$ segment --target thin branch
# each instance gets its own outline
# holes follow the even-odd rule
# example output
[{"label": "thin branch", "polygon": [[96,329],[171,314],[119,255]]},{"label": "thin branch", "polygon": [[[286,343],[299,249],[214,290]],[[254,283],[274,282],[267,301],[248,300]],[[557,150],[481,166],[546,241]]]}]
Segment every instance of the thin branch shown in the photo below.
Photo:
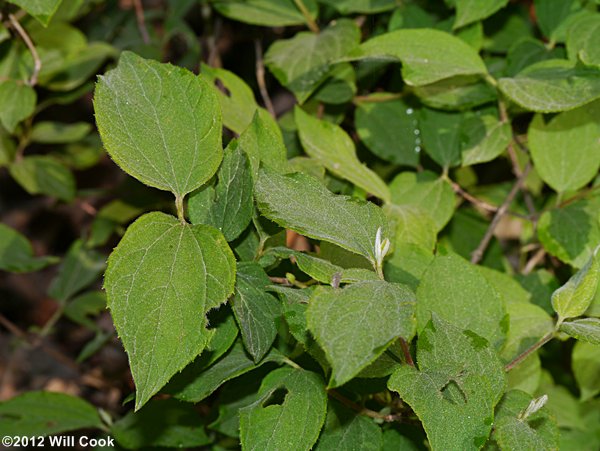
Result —
[{"label": "thin branch", "polygon": [[498,207],[497,207],[475,197],[470,194],[466,191],[457,183],[447,178],[448,181],[451,185],[454,191],[466,200],[471,203],[487,211],[494,212],[494,213],[498,211]]},{"label": "thin branch", "polygon": [[306,21],[308,27],[311,31],[319,34],[320,30],[317,24],[307,8],[306,7],[302,0],[294,0],[294,2],[304,17]]},{"label": "thin branch", "polygon": [[138,29],[142,37],[143,42],[147,45],[150,44],[150,40],[148,32],[146,27],[145,20],[143,5],[141,0],[133,0],[137,23]]},{"label": "thin branch", "polygon": [[508,211],[508,209],[516,196],[521,189],[525,179],[532,167],[530,162],[528,162],[520,177],[516,181],[511,190],[502,204],[498,209],[478,247],[473,253],[471,259],[471,263],[476,264],[480,261],[492,238],[495,230],[501,219]]},{"label": "thin branch", "polygon": [[504,368],[506,372],[510,371],[520,364],[522,362],[530,355],[552,339],[556,333],[552,332],[544,336],[537,342],[528,348],[510,362],[506,364]]},{"label": "thin branch", "polygon": [[407,364],[413,367],[415,366],[415,364],[410,353],[410,350],[408,344],[404,338],[400,338],[400,342],[404,357]]},{"label": "thin branch", "polygon": [[256,38],[254,41],[256,60],[256,75],[257,81],[262,98],[265,105],[272,117],[276,118],[275,110],[267,89],[265,81],[265,71],[264,66],[262,45],[260,39]]},{"label": "thin branch", "polygon": [[537,250],[537,251],[530,259],[525,265],[522,271],[522,274],[526,275],[530,273],[541,260],[545,257],[546,253],[545,248],[541,248]]},{"label": "thin branch", "polygon": [[368,416],[368,417],[385,421],[386,422],[400,422],[402,419],[402,415],[398,414],[383,414],[364,407],[348,399],[336,391],[334,390],[328,390],[328,395],[333,398],[340,402],[346,406],[362,415]]},{"label": "thin branch", "polygon": [[31,39],[25,30],[13,14],[8,14],[8,18],[11,25],[14,29],[17,32],[28,48],[32,56],[34,63],[34,67],[33,72],[29,80],[28,84],[33,87],[37,84],[38,78],[42,65],[42,63],[38,53]]}]

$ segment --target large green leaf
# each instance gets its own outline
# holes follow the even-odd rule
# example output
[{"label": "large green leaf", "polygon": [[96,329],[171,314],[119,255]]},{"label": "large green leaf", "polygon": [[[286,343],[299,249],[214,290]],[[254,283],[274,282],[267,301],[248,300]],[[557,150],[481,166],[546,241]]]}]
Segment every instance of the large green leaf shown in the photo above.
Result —
[{"label": "large green leaf", "polygon": [[385,217],[381,209],[372,203],[355,200],[347,196],[335,195],[330,192],[316,179],[301,172],[288,175],[280,175],[270,170],[262,169],[255,187],[255,197],[262,214],[276,223],[306,236],[331,242],[367,258],[375,265],[375,241],[377,230],[381,227],[384,238],[387,234],[387,225]]},{"label": "large green leaf", "polygon": [[388,217],[390,227],[394,232],[394,240],[395,244],[414,244],[428,250],[433,251],[435,247],[437,235],[437,227],[435,222],[429,212],[429,208],[411,205],[402,205],[388,204],[383,207],[384,211]]},{"label": "large green leaf", "polygon": [[600,14],[595,14],[587,14],[581,17],[571,25],[568,32],[566,45],[569,58],[574,61],[581,60],[585,65],[600,67]]},{"label": "large green leaf", "polygon": [[539,27],[543,34],[554,42],[558,41],[562,42],[568,21],[581,9],[581,3],[577,0],[535,0],[534,3],[537,22]]},{"label": "large green leaf", "polygon": [[456,0],[456,15],[453,28],[459,28],[474,22],[487,18],[508,4],[508,0]]},{"label": "large green leaf", "polygon": [[25,236],[4,224],[0,222],[0,270],[15,272],[25,272],[36,271],[45,267],[51,264],[57,263],[59,259],[53,256],[35,257],[32,246]]},{"label": "large green leaf", "polygon": [[128,173],[148,185],[172,192],[180,198],[202,185],[215,173],[222,159],[221,136],[221,114],[215,89],[201,77],[197,76],[185,69],[144,59],[130,52],[123,52],[116,68],[101,76],[96,88],[94,101],[97,125],[105,147],[113,159]]},{"label": "large green leaf", "polygon": [[555,190],[561,193],[567,191],[579,189],[591,181],[598,173],[600,166],[600,142],[597,138],[600,134],[600,127],[592,109],[584,106],[579,108],[561,113],[546,121],[541,114],[537,114],[529,126],[528,135],[528,140],[532,158],[536,169],[541,178]]},{"label": "large green leaf", "polygon": [[7,0],[10,2],[22,8],[28,13],[39,21],[43,26],[47,26],[63,0]]},{"label": "large green leaf", "polygon": [[494,350],[487,340],[468,330],[463,330],[448,323],[434,314],[420,334],[417,346],[417,361],[419,369],[406,365],[398,368],[388,381],[388,387],[392,390],[398,392],[403,401],[410,405],[422,422],[432,449],[449,450],[479,450],[486,441],[494,421],[494,408],[502,396],[506,382],[503,367]]},{"label": "large green leaf", "polygon": [[333,63],[343,57],[360,43],[360,30],[353,21],[346,19],[341,19],[334,22],[328,27],[317,34],[310,32],[301,32],[289,39],[276,41],[268,50],[265,55],[265,64],[282,85],[294,93],[299,103],[303,103],[326,78]]},{"label": "large green leaf", "polygon": [[379,176],[364,165],[357,158],[354,143],[345,131],[340,127],[327,121],[318,119],[304,112],[301,108],[297,107],[295,111],[295,117],[301,142],[306,153],[333,173],[347,180],[382,199],[387,202],[391,201],[388,187]]},{"label": "large green leaf", "polygon": [[132,373],[137,389],[136,410],[145,404],[174,374],[182,369],[204,349],[211,334],[206,327],[206,312],[224,302],[233,290],[235,275],[235,261],[232,253],[220,232],[210,226],[181,224],[177,219],[163,213],[155,212],[144,215],[129,227],[124,237],[109,258],[105,279],[107,301],[118,333],[128,354]]},{"label": "large green leaf", "polygon": [[362,13],[375,13],[389,10],[397,6],[397,0],[319,0],[320,3],[329,5],[337,9],[341,14]]},{"label": "large green leaf", "polygon": [[[295,25],[301,25],[305,23],[305,19],[301,12],[296,6],[294,0],[213,0],[211,3],[218,12],[234,20],[252,24],[273,27]],[[318,10],[317,6],[314,0],[302,0],[312,17],[316,17]]]},{"label": "large green leaf", "polygon": [[308,327],[324,351],[332,367],[332,374],[328,387],[334,387],[342,385],[350,380],[385,351],[394,339],[402,337],[408,341],[412,338],[415,328],[414,314],[415,302],[414,294],[404,286],[383,281],[368,281],[349,285],[342,289],[321,286],[316,289],[310,300],[307,315]]},{"label": "large green leaf", "polygon": [[403,29],[384,34],[373,38],[364,43],[349,56],[354,59],[371,59],[397,61],[402,62],[402,74],[405,82],[412,86],[423,86],[444,79],[459,75],[487,74],[487,69],[476,51],[461,39],[442,31],[431,29]]},{"label": "large green leaf", "polygon": [[254,211],[253,196],[253,183],[250,165],[246,154],[235,144],[230,144],[225,152],[224,158],[218,173],[219,180],[215,188],[207,186],[201,188],[190,196],[188,203],[189,220],[194,224],[208,224],[220,230],[229,242],[237,238],[246,228],[250,222]]},{"label": "large green leaf", "polygon": [[504,303],[498,292],[494,289],[476,267],[457,255],[451,254],[443,256],[437,256],[423,276],[417,291],[417,308],[416,313],[419,332],[426,327],[433,313],[461,329],[470,330],[486,338],[494,346],[502,345],[508,325]]},{"label": "large green leaf", "polygon": [[277,334],[277,327],[276,320],[281,314],[280,304],[275,297],[265,291],[266,287],[271,284],[267,275],[258,263],[250,262],[242,262],[237,264],[237,271],[235,295],[232,301],[232,308],[239,326],[245,347],[256,363],[260,361],[270,348]]},{"label": "large green leaf", "polygon": [[0,436],[45,436],[85,428],[104,428],[96,408],[83,399],[65,394],[40,391],[31,391],[0,403]]},{"label": "large green leaf", "polygon": [[[580,397],[582,401],[587,401],[600,393],[600,379],[597,377],[600,372],[600,341],[594,344],[583,342],[576,343],[573,349],[572,356],[572,369],[580,391]],[[600,326],[599,328],[599,337],[600,335]]]},{"label": "large green leaf", "polygon": [[75,197],[75,180],[72,173],[61,163],[56,159],[52,157],[44,155],[27,156],[16,161],[8,167],[13,178],[30,194],[42,194],[57,198],[61,200],[69,202]]},{"label": "large green leaf", "polygon": [[539,112],[559,112],[579,107],[600,97],[600,70],[576,66],[571,62],[564,60],[553,59],[534,64],[526,68],[514,77],[510,78],[501,78],[498,83],[501,91],[513,101],[528,110]]},{"label": "large green leaf", "polygon": [[10,80],[0,82],[0,122],[5,127],[8,132],[13,133],[18,123],[33,114],[35,108],[37,97],[35,90],[30,86]]},{"label": "large green leaf", "polygon": [[[260,398],[254,403],[240,410],[240,436],[243,449],[264,451],[279,450],[310,450],[316,441],[326,416],[327,397],[323,382],[317,374],[299,369],[281,368],[272,372],[264,378],[259,391]],[[276,396],[278,392],[285,395],[283,402]]]},{"label": "large green leaf", "polygon": [[401,100],[377,101],[377,93],[370,97],[371,101],[358,102],[355,114],[355,123],[358,134],[361,139],[370,150],[379,157],[396,164],[411,166],[417,166],[419,159],[420,141],[416,111]]}]

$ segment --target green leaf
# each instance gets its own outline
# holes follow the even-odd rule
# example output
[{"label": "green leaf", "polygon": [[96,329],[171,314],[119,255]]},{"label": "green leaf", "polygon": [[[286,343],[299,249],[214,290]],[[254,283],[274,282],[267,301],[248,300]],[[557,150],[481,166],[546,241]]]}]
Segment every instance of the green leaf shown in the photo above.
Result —
[{"label": "green leaf", "polygon": [[396,429],[387,429],[383,431],[383,444],[382,451],[395,451],[399,450],[406,451],[418,451],[420,448],[411,440],[403,435]]},{"label": "green leaf", "polygon": [[507,303],[507,310],[509,317],[509,325],[507,337],[500,355],[505,362],[511,361],[537,342],[543,337],[554,332],[554,323],[550,315],[538,306],[530,303]]},{"label": "green leaf", "polygon": [[323,430],[315,447],[315,451],[338,451],[359,449],[363,451],[380,451],[382,446],[382,430],[372,419],[349,410],[338,402],[332,401],[329,404],[326,420]]},{"label": "green leaf", "polygon": [[69,202],[75,197],[75,180],[72,173],[62,164],[54,158],[49,156],[28,156],[16,161],[9,166],[10,175],[30,194],[42,194],[57,198],[64,201]]},{"label": "green leaf", "polygon": [[436,231],[441,231],[451,218],[455,208],[456,200],[453,189],[447,181],[430,171],[416,172],[403,172],[397,175],[389,186],[392,198],[392,203],[396,205],[412,205],[426,209],[435,223],[436,227]]},{"label": "green leaf", "polygon": [[390,10],[397,6],[397,2],[394,0],[319,0],[320,3],[329,5],[333,7],[343,15],[355,13],[371,14]]},{"label": "green leaf", "polygon": [[370,101],[362,101],[358,103],[355,113],[355,123],[358,134],[363,143],[377,156],[392,163],[416,167],[419,161],[420,141],[418,134],[418,121],[414,110],[401,100],[376,101],[377,94],[369,96]]},{"label": "green leaf", "polygon": [[0,403],[0,436],[45,436],[85,428],[95,428],[102,429],[103,425],[96,408],[83,399],[60,393],[37,391],[31,391]]},{"label": "green leaf", "polygon": [[576,343],[573,349],[571,366],[580,391],[580,398],[582,402],[589,400],[596,396],[600,391],[600,379],[597,377],[600,372],[600,324],[598,324],[598,342],[593,344],[580,341]]},{"label": "green leaf", "polygon": [[444,79],[459,75],[487,74],[487,70],[477,51],[460,39],[445,32],[432,29],[402,29],[371,38],[350,54],[352,59],[371,59],[397,61],[402,62],[402,73],[404,81],[411,86],[422,86]]},{"label": "green leaf", "polygon": [[368,281],[349,285],[342,289],[337,289],[321,286],[316,289],[310,300],[307,315],[308,327],[323,350],[332,366],[332,373],[328,387],[337,387],[349,381],[384,352],[394,339],[402,337],[408,341],[413,337],[415,324],[414,318],[415,298],[413,293],[402,285],[389,283],[384,281]]},{"label": "green leaf", "polygon": [[197,447],[209,444],[211,440],[205,432],[201,416],[192,405],[172,399],[150,401],[143,409],[136,413],[130,412],[112,425],[111,432],[118,444],[127,449],[146,449],[152,447]]},{"label": "green leaf", "polygon": [[484,337],[495,347],[499,347],[502,343],[506,334],[507,322],[505,306],[503,301],[499,294],[479,271],[477,267],[455,254],[450,254],[443,256],[438,255],[433,261],[423,276],[417,291],[417,305],[416,314],[418,331],[424,330],[434,313],[441,318],[462,329],[470,330]]},{"label": "green leaf", "polygon": [[352,20],[346,19],[339,19],[318,34],[310,32],[299,32],[293,38],[275,41],[265,54],[265,64],[281,84],[294,93],[299,103],[303,104],[319,85],[326,79],[332,64],[343,57],[360,43],[360,30]]},{"label": "green leaf", "polygon": [[507,66],[505,71],[506,75],[513,76],[532,64],[549,59],[553,58],[553,52],[549,51],[542,41],[534,38],[527,37],[519,40],[510,48],[506,58],[506,62]]},{"label": "green leaf", "polygon": [[103,271],[105,267],[105,256],[91,249],[85,248],[82,240],[76,240],[70,247],[60,267],[58,274],[49,288],[48,293],[53,299],[64,303],[84,288],[94,282]]},{"label": "green leaf", "polygon": [[426,208],[410,205],[400,205],[388,204],[383,207],[384,211],[388,217],[388,221],[391,229],[395,231],[394,243],[399,244],[414,244],[431,251],[435,248],[437,233],[437,227],[435,222]]},{"label": "green leaf", "polygon": [[237,273],[235,295],[231,302],[232,308],[239,326],[245,347],[256,362],[260,361],[270,348],[277,334],[277,326],[276,321],[281,314],[280,302],[265,290],[271,283],[266,273],[258,263],[250,262],[243,262],[237,264]]},{"label": "green leaf", "polygon": [[528,134],[528,141],[534,165],[539,175],[547,184],[560,193],[581,188],[590,182],[598,173],[600,166],[600,143],[598,139],[600,128],[597,118],[593,116],[593,110],[583,107],[561,113],[546,122],[541,114],[536,114],[529,127]]},{"label": "green leaf", "polygon": [[30,137],[31,141],[47,144],[66,143],[76,142],[82,140],[92,130],[92,126],[85,122],[80,122],[71,124],[67,124],[60,122],[42,121],[44,122],[37,122],[33,127]]},{"label": "green leaf", "polygon": [[482,80],[480,76],[472,75],[468,76],[456,76],[425,85],[414,88],[414,92],[425,105],[434,108],[454,110],[461,110],[471,108],[494,101],[497,97],[496,90],[487,83]]},{"label": "green leaf", "polygon": [[304,149],[309,156],[317,161],[334,174],[347,180],[380,198],[387,202],[391,201],[389,189],[379,176],[360,162],[356,155],[356,150],[353,142],[346,132],[340,127],[327,121],[318,119],[306,113],[300,108],[296,106],[295,117],[301,142]]},{"label": "green leaf", "polygon": [[326,80],[317,90],[314,95],[314,100],[328,104],[338,105],[346,103],[351,101],[356,93],[356,74],[353,66],[349,63],[340,63],[333,66]]},{"label": "green leaf", "polygon": [[459,165],[461,161],[460,144],[460,127],[462,119],[462,115],[458,113],[444,112],[427,108],[423,108],[420,113],[419,118],[419,125],[425,150],[430,157],[442,167],[446,168]]},{"label": "green leaf", "polygon": [[530,303],[531,299],[531,293],[521,286],[517,280],[505,272],[498,271],[484,266],[479,266],[478,269],[492,286],[502,297],[507,305],[514,303]]},{"label": "green leaf", "polygon": [[144,215],[129,227],[124,237],[109,258],[105,279],[108,303],[118,333],[128,354],[132,373],[137,389],[136,410],[145,404],[174,374],[182,369],[206,347],[210,334],[206,327],[206,312],[224,302],[233,290],[235,275],[235,260],[223,236],[211,226],[181,224],[177,219],[163,213],[155,212]]},{"label": "green leaf", "polygon": [[466,114],[461,124],[461,149],[462,165],[465,166],[491,161],[497,157],[506,149],[512,138],[512,131],[510,123],[499,121],[495,109],[485,111]]},{"label": "green leaf", "polygon": [[537,22],[539,27],[545,36],[549,38],[553,41],[557,40],[561,28],[569,17],[581,7],[577,0],[535,0],[534,3]]},{"label": "green leaf", "polygon": [[227,91],[225,92],[218,90],[218,96],[221,107],[224,125],[238,135],[242,133],[250,124],[258,107],[252,90],[245,82],[245,81],[232,72],[219,68],[214,68],[201,63],[201,73],[212,83],[216,85],[219,83]]},{"label": "green leaf", "polygon": [[[251,24],[273,27],[296,25],[303,25],[305,22],[305,18],[295,5],[294,0],[215,0],[210,3],[218,12],[231,19]],[[303,2],[313,18],[317,16],[318,10],[317,6],[314,0],[303,0]]]},{"label": "green leaf", "polygon": [[204,184],[217,170],[222,158],[221,139],[221,115],[215,90],[201,76],[197,76],[185,69],[144,59],[130,52],[123,52],[117,67],[99,78],[94,99],[97,125],[105,147],[110,155],[122,169],[147,185],[173,192],[177,197],[181,197]]},{"label": "green leaf", "polygon": [[386,260],[384,269],[386,280],[407,285],[415,292],[420,283],[422,276],[434,258],[433,253],[430,251],[414,244],[408,244],[398,243],[395,247],[392,256]]},{"label": "green leaf", "polygon": [[59,261],[57,257],[52,256],[36,257],[34,255],[33,249],[27,238],[15,230],[0,222],[0,270],[20,273],[21,272],[27,272],[36,271]]},{"label": "green leaf", "polygon": [[558,449],[559,432],[556,421],[549,411],[544,407],[534,410],[542,401],[538,398],[534,400],[529,394],[518,390],[511,390],[506,393],[498,405],[496,411],[496,418],[494,422],[494,432],[492,437],[503,450],[547,450]]},{"label": "green leaf", "polygon": [[574,61],[581,60],[585,65],[600,67],[600,14],[587,14],[582,16],[571,25],[568,32],[566,46],[569,59]]},{"label": "green leaf", "polygon": [[497,12],[497,11],[506,6],[509,0],[456,0],[456,15],[453,27],[455,29],[462,27],[466,25],[486,18]]},{"label": "green leaf", "polygon": [[44,27],[47,26],[63,0],[8,0],[9,2],[14,4],[23,9],[41,23]]},{"label": "green leaf", "polygon": [[210,395],[225,382],[240,376],[257,368],[266,363],[275,362],[281,362],[283,356],[275,349],[266,355],[259,363],[255,363],[245,350],[241,342],[237,342],[228,352],[215,363],[210,366],[193,363],[173,379],[173,384],[167,385],[167,392],[179,399],[187,402],[198,403]]},{"label": "green leaf", "polygon": [[566,60],[553,59],[534,64],[529,66],[512,78],[501,78],[498,82],[500,90],[508,97],[519,105],[528,110],[539,112],[558,112],[572,109],[590,102],[600,97],[600,70],[577,66]]},{"label": "green leaf", "polygon": [[457,328],[443,320],[434,314],[420,334],[417,346],[417,361],[419,369],[406,365],[399,368],[391,377],[388,382],[389,389],[398,392],[403,401],[410,405],[422,422],[432,449],[463,450],[476,450],[481,448],[486,441],[491,430],[494,419],[494,408],[503,394],[506,382],[503,367],[494,350],[485,339],[470,331]]},{"label": "green leaf", "polygon": [[[321,379],[317,374],[299,369],[281,368],[270,373],[264,378],[260,388],[258,401],[240,410],[240,432],[241,444],[244,449],[265,451],[286,449],[293,450],[309,450],[315,443],[326,417],[327,399],[324,385]],[[276,396],[278,392],[285,395],[282,403]]]},{"label": "green leaf", "polygon": [[35,108],[37,97],[35,90],[30,86],[10,80],[0,82],[0,121],[9,133],[13,133],[18,123],[32,115]]},{"label": "green leaf", "polygon": [[579,340],[597,345],[600,345],[600,319],[596,318],[583,318],[570,321],[563,322],[560,327],[561,331]]},{"label": "green leaf", "polygon": [[559,322],[567,318],[577,317],[583,315],[593,300],[600,280],[600,245],[585,265],[562,286],[552,294],[552,306],[559,316]]},{"label": "green leaf", "polygon": [[253,194],[253,183],[250,165],[248,159],[243,151],[238,146],[230,144],[225,152],[223,161],[218,172],[219,181],[215,188],[211,186],[203,187],[191,195],[188,201],[188,212],[190,220],[193,224],[205,224],[210,225],[220,230],[229,242],[237,238],[246,228],[250,222],[254,211]]},{"label": "green leaf", "polygon": [[102,291],[89,291],[74,298],[64,306],[64,312],[65,316],[74,322],[94,331],[101,332],[101,330],[97,324],[90,317],[95,316],[103,312],[106,308],[106,294]]},{"label": "green leaf", "polygon": [[381,227],[385,238],[387,233],[386,220],[382,210],[374,204],[353,199],[347,196],[334,195],[313,177],[300,173],[288,175],[280,175],[268,170],[262,169],[255,187],[255,197],[259,208],[263,215],[280,225],[306,236],[331,242],[365,257],[375,264],[375,255],[374,246],[377,230]]},{"label": "green leaf", "polygon": [[[594,249],[600,242],[600,219],[591,202],[584,200],[580,200],[571,203],[561,208],[556,208],[543,213],[538,223],[538,238],[547,251],[561,260],[577,268],[582,267],[590,258]],[[577,229],[577,233],[572,232]]]}]

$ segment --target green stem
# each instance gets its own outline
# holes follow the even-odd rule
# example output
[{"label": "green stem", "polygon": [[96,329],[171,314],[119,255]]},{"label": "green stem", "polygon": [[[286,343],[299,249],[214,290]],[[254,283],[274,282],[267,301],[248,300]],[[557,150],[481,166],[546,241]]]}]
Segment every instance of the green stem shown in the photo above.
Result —
[{"label": "green stem", "polygon": [[282,360],[284,363],[294,368],[299,370],[302,369],[300,366],[293,361],[289,359],[286,357],[285,356]]},{"label": "green stem", "polygon": [[294,2],[304,17],[306,21],[308,27],[311,31],[319,34],[320,30],[317,24],[304,4],[302,0],[294,0]]},{"label": "green stem", "polygon": [[182,224],[186,224],[184,208],[183,200],[184,200],[183,196],[176,195],[175,204],[176,204],[177,214],[178,218]]}]

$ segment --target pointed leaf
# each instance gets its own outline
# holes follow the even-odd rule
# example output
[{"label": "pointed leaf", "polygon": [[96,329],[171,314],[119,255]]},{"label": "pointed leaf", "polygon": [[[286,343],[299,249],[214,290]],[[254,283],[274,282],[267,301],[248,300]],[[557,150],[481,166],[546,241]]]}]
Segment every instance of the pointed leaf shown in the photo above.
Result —
[{"label": "pointed leaf", "polygon": [[222,159],[221,136],[221,114],[215,89],[201,76],[197,76],[185,69],[142,58],[131,52],[123,52],[116,68],[101,76],[96,88],[94,103],[98,128],[105,147],[110,155],[122,169],[145,184],[164,190],[168,190],[181,197],[202,185],[215,173]]},{"label": "pointed leaf", "polygon": [[477,21],[487,18],[508,4],[508,0],[456,0],[456,15],[453,28],[456,29]]},{"label": "pointed leaf", "polygon": [[9,133],[13,133],[18,123],[33,114],[35,107],[37,98],[35,90],[30,86],[23,84],[19,84],[14,81],[8,80],[0,82],[0,121]]},{"label": "pointed leaf", "polygon": [[349,285],[342,289],[337,289],[321,286],[317,288],[311,298],[307,312],[308,327],[325,352],[333,370],[328,387],[334,387],[342,385],[350,380],[385,351],[394,339],[402,337],[408,341],[413,337],[415,324],[414,318],[415,298],[413,293],[404,286],[383,281],[368,281]]},{"label": "pointed leaf", "polygon": [[8,0],[9,2],[17,5],[22,8],[28,13],[40,22],[43,26],[47,26],[63,0]]},{"label": "pointed leaf", "polygon": [[54,197],[67,202],[71,201],[74,198],[76,189],[75,180],[72,173],[64,165],[54,158],[49,156],[35,156],[27,156],[17,161],[10,165],[9,170],[13,178],[30,194],[42,194]]},{"label": "pointed leaf", "polygon": [[410,405],[422,422],[432,449],[449,450],[479,450],[486,441],[491,430],[494,419],[494,408],[503,394],[506,382],[503,366],[487,340],[468,330],[462,330],[434,315],[420,334],[417,346],[417,361],[419,369],[406,365],[399,368],[391,377],[387,383],[390,390],[396,391],[404,401]]},{"label": "pointed leaf", "polygon": [[584,402],[596,396],[600,391],[600,378],[597,377],[600,372],[600,321],[598,321],[597,328],[597,336],[598,340],[594,343],[580,341],[575,344],[572,354],[572,362],[571,366],[581,394],[580,399]]},{"label": "pointed leaf", "polygon": [[36,271],[59,261],[58,257],[51,256],[37,257],[34,256],[33,248],[27,238],[15,230],[0,222],[0,270],[14,272],[25,272]]},{"label": "pointed leaf", "polygon": [[[257,25],[273,27],[296,25],[304,25],[305,19],[293,0],[215,0],[210,4],[221,14],[231,19],[246,23]],[[316,17],[318,11],[318,7],[314,0],[302,0],[312,17]]]},{"label": "pointed leaf", "polygon": [[129,227],[124,237],[109,258],[105,279],[107,301],[118,333],[128,354],[132,373],[137,390],[136,410],[145,404],[174,374],[182,369],[204,349],[211,333],[206,329],[206,312],[224,302],[233,290],[235,275],[235,260],[223,236],[211,226],[181,224],[177,219],[163,213],[155,212],[144,215]]},{"label": "pointed leaf", "polygon": [[560,329],[563,332],[579,340],[580,340],[597,345],[600,345],[600,319],[596,318],[583,318],[570,321],[566,321],[561,324]]},{"label": "pointed leaf", "polygon": [[570,26],[567,36],[567,40],[566,45],[568,54],[570,59],[575,61],[580,60],[586,65],[600,67],[600,14],[588,14],[582,16]]}]

